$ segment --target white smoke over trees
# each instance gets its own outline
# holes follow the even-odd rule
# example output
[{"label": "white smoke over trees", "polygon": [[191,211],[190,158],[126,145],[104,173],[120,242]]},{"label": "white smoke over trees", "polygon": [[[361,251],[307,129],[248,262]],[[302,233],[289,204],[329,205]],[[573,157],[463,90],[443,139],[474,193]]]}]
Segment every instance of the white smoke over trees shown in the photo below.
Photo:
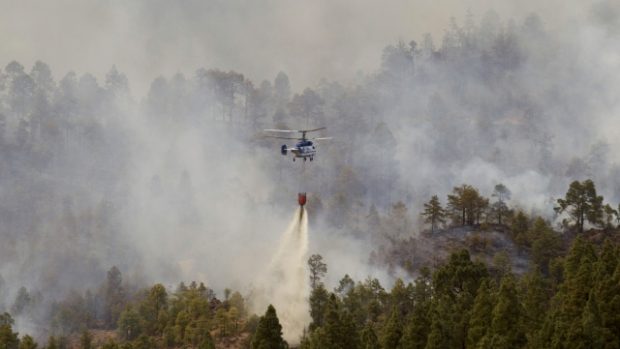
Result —
[{"label": "white smoke over trees", "polygon": [[[306,69],[324,72],[327,79],[306,86],[291,77],[311,74],[287,71],[274,62],[267,69],[276,80],[259,82],[223,64],[187,64],[151,37],[162,36],[165,42],[173,41],[179,32],[165,32],[185,17],[184,7],[161,29],[153,29],[162,7],[137,6],[150,11],[137,36],[154,40],[148,57],[162,57],[132,79],[113,66],[113,55],[104,55],[90,74],[72,72],[57,77],[46,63],[37,61],[30,70],[22,64],[38,59],[33,54],[20,63],[3,54],[6,66],[0,75],[0,261],[0,304],[10,309],[22,286],[50,301],[67,294],[69,289],[96,288],[111,265],[117,265],[130,280],[174,283],[181,279],[203,279],[210,287],[247,289],[249,280],[268,266],[300,184],[300,167],[279,156],[278,145],[257,136],[263,127],[327,126],[332,142],[319,144],[319,154],[301,181],[310,194],[308,206],[321,202],[309,216],[313,230],[308,249],[323,254],[331,267],[328,284],[347,272],[359,280],[374,270],[366,265],[371,240],[375,242],[379,215],[402,237],[412,236],[422,204],[434,194],[444,197],[455,185],[471,184],[487,196],[500,181],[512,192],[511,204],[552,216],[552,201],[563,194],[571,181],[592,178],[608,202],[620,201],[619,158],[613,150],[618,143],[618,70],[617,6],[608,1],[592,7],[588,18],[568,28],[536,15],[512,19],[491,12],[446,25],[446,34],[416,35],[371,53],[383,59],[368,73],[342,80],[329,72],[344,64],[305,64]],[[202,30],[190,20],[180,33],[194,33],[178,42],[184,53]],[[143,84],[144,98],[138,101],[132,96],[133,84]],[[103,17],[123,20],[122,12],[116,7]],[[112,47],[106,38],[92,38],[97,45]],[[58,55],[73,56],[73,51],[54,50]],[[2,36],[3,48],[14,42]],[[163,75],[151,80],[146,72]],[[268,61],[280,60],[269,51]],[[267,61],[263,56],[248,66]],[[253,55],[234,55],[249,61]],[[309,57],[312,46],[302,48]]]}]

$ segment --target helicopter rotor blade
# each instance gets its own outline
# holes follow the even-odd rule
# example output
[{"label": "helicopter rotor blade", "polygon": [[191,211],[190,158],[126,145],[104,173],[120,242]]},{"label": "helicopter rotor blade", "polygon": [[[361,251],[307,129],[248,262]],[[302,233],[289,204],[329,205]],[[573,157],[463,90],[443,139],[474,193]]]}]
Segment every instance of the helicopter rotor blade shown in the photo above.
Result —
[{"label": "helicopter rotor blade", "polygon": [[334,138],[332,137],[318,137],[314,138],[311,138],[311,140],[330,140]]},{"label": "helicopter rotor blade", "polygon": [[307,130],[299,130],[299,132],[313,132],[326,129],[326,127],[321,127],[319,128]]},{"label": "helicopter rotor blade", "polygon": [[288,137],[272,136],[265,136],[265,138],[272,138],[279,139],[296,140],[301,140],[301,138],[293,137]]},{"label": "helicopter rotor blade", "polygon": [[300,131],[294,130],[276,129],[266,129],[263,131],[268,132],[272,132],[289,133],[295,133]]},{"label": "helicopter rotor blade", "polygon": [[326,127],[320,127],[320,128],[305,130],[297,130],[277,129],[264,129],[265,132],[271,132],[290,133],[300,133],[313,132],[326,129]]}]

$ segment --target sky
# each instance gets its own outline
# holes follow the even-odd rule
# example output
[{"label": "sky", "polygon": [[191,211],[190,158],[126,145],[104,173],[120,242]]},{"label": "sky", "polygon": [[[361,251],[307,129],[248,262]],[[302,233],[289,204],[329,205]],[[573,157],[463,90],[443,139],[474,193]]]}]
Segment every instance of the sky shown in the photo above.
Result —
[{"label": "sky", "polygon": [[521,19],[531,12],[538,12],[549,30],[561,30],[587,17],[595,0],[447,0],[425,1],[420,0],[360,1],[334,0],[296,1],[278,0],[251,1],[237,0],[190,0],[173,2],[164,0],[92,0],[88,1],[72,0],[43,1],[31,0],[0,0],[0,66],[16,60],[29,67],[37,60],[48,62],[57,80],[72,70],[79,74],[90,72],[101,81],[113,64],[128,76],[134,97],[140,98],[145,95],[152,80],[159,75],[170,76],[178,72],[191,76],[198,67],[240,71],[257,83],[265,79],[272,80],[280,70],[289,74],[294,92],[315,85],[324,77],[347,82],[360,73],[372,73],[380,65],[381,51],[386,45],[399,41],[421,40],[423,34],[430,31],[438,46],[442,34],[449,25],[452,16],[462,23],[469,10],[478,21],[491,8],[504,19]]}]

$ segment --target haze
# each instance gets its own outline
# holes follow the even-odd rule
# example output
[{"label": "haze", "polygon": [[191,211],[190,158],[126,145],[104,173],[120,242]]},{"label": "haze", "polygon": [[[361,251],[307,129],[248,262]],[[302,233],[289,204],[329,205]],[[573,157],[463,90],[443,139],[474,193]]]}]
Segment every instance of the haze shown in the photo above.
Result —
[{"label": "haze", "polygon": [[469,9],[478,20],[487,10],[496,10],[502,19],[522,18],[531,12],[540,14],[548,31],[563,30],[568,26],[583,22],[590,14],[593,1],[532,0],[522,1],[465,0],[413,1],[347,1],[343,0],[297,1],[276,0],[258,1],[205,1],[193,0],[176,2],[163,0],[149,1],[94,0],[20,1],[2,0],[0,4],[0,62],[18,61],[29,67],[38,59],[52,66],[58,80],[71,69],[79,74],[88,72],[101,79],[113,64],[129,78],[134,96],[143,97],[154,77],[182,72],[189,75],[202,66],[242,72],[254,81],[271,80],[280,70],[288,73],[295,91],[314,85],[322,78],[345,80],[354,78],[359,71],[372,72],[379,66],[382,48],[388,43],[403,40],[419,39],[426,31],[439,38],[449,26],[451,17],[464,18]]},{"label": "haze", "polygon": [[[444,200],[456,185],[471,184],[489,198],[496,184],[504,183],[513,193],[510,205],[559,223],[552,206],[573,180],[593,179],[604,198],[616,208],[620,199],[620,49],[620,3],[611,1],[390,1],[210,1],[47,1],[0,1],[0,281],[0,310],[10,307],[21,285],[32,291],[45,290],[46,306],[73,290],[97,289],[113,264],[137,287],[160,281],[170,289],[180,281],[200,280],[220,294],[227,286],[249,294],[256,277],[265,272],[296,205],[297,192],[308,191],[308,254],[321,253],[330,269],[324,281],[331,287],[346,273],[358,281],[370,275],[388,283],[403,270],[381,262],[369,263],[371,254],[418,235],[425,227],[419,218],[422,206],[433,194]],[[301,164],[280,156],[280,141],[258,138],[264,128],[298,128],[326,126],[330,142],[320,143],[317,157],[300,173]],[[20,317],[18,327],[27,328],[31,319]]]}]

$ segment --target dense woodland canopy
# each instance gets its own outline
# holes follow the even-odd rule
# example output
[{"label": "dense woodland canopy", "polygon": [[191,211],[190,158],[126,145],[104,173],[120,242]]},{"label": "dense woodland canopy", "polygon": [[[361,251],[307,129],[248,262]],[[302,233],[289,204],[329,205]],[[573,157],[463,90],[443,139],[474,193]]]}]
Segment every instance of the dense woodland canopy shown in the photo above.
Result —
[{"label": "dense woodland canopy", "polygon": [[[362,241],[372,247],[368,262],[392,272],[404,270],[406,276],[388,289],[372,276],[356,281],[346,274],[334,289],[324,283],[320,259],[313,255],[309,323],[300,348],[515,348],[618,347],[620,270],[617,229],[620,194],[620,166],[612,161],[610,146],[589,126],[600,99],[606,98],[601,75],[591,74],[588,65],[572,58],[580,49],[546,31],[542,20],[533,14],[520,22],[504,22],[491,11],[478,20],[469,15],[462,23],[454,21],[439,43],[428,34],[418,41],[396,43],[383,49],[381,69],[347,85],[328,80],[296,92],[284,71],[271,81],[253,82],[237,72],[202,68],[191,74],[156,78],[142,101],[133,98],[127,77],[113,67],[101,82],[91,75],[71,72],[57,79],[43,61],[28,68],[13,60],[0,74],[0,300],[0,343],[7,348],[51,348],[80,347],[126,348],[243,346],[258,348],[285,348],[276,309],[269,307],[264,314],[250,314],[244,290],[214,292],[229,285],[180,284],[176,289],[152,282],[162,275],[176,275],[173,267],[153,266],[160,274],[139,273],[145,252],[165,244],[153,236],[158,225],[175,233],[204,233],[217,244],[222,212],[259,216],[250,207],[271,205],[276,213],[292,201],[301,177],[308,180],[310,223],[338,236]],[[295,128],[326,125],[335,141],[320,145],[320,154],[305,174],[275,158],[278,146],[258,135],[266,127]],[[205,156],[186,159],[185,135],[196,133],[201,141],[189,144]],[[184,166],[197,158],[203,167]],[[251,231],[252,222],[235,229]],[[181,246],[173,254],[187,253]]]}]

